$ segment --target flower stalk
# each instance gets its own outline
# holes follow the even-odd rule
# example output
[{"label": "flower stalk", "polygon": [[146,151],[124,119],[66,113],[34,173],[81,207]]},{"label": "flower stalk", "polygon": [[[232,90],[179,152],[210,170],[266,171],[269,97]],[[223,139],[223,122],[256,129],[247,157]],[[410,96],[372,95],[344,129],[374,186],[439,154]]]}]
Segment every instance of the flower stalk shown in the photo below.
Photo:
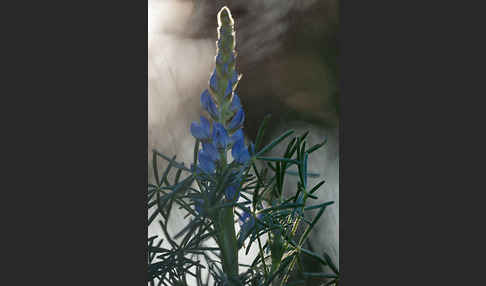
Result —
[{"label": "flower stalk", "polygon": [[[203,149],[199,150],[199,168],[207,177],[221,178],[230,173],[229,180],[217,180],[216,189],[224,189],[224,200],[230,203],[238,200],[244,170],[248,169],[250,157],[248,148],[245,144],[242,129],[245,115],[238,96],[235,90],[240,77],[236,70],[236,59],[234,21],[228,8],[224,7],[218,12],[218,28],[217,53],[215,58],[216,66],[209,79],[209,88],[203,91],[201,95],[201,105],[208,112],[210,120],[201,115],[200,123],[193,122],[191,126],[191,134],[202,142]],[[217,229],[217,242],[221,250],[223,271],[227,274],[230,285],[238,285],[238,246],[234,224],[234,206],[228,206],[222,208],[211,217]],[[228,153],[230,149],[234,162],[228,163]]]}]

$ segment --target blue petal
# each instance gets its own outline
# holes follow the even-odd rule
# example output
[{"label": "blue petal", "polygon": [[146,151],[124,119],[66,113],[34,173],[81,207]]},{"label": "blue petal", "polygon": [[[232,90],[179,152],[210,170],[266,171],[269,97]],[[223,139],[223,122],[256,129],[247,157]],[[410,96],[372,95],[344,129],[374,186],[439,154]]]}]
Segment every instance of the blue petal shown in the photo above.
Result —
[{"label": "blue petal", "polygon": [[239,127],[243,124],[245,116],[242,108],[240,108],[234,116],[228,126],[229,130],[235,129]]},{"label": "blue petal", "polygon": [[245,146],[244,145],[244,138],[239,135],[238,136],[238,132],[233,135],[232,139],[234,138],[235,140],[233,144],[232,151],[232,155],[235,159],[241,151]]},{"label": "blue petal", "polygon": [[244,135],[242,129],[238,129],[231,137],[231,143],[234,144],[238,141],[241,140],[245,141],[244,140]]},{"label": "blue petal", "polygon": [[232,111],[236,111],[242,108],[240,100],[236,92],[234,92],[234,95],[231,103],[231,107],[230,105]]},{"label": "blue petal", "polygon": [[202,150],[200,150],[199,153],[198,157],[199,161],[199,166],[204,172],[208,174],[212,174],[214,172],[215,168],[215,164],[211,159],[211,157]]},{"label": "blue petal", "polygon": [[212,116],[217,118],[219,113],[217,108],[210,94],[206,88],[201,95],[200,100],[202,107],[212,115]]},{"label": "blue petal", "polygon": [[241,164],[245,164],[251,158],[247,148],[246,148],[244,144],[244,140],[240,139],[241,140],[236,141],[233,146],[232,149],[232,155],[235,161]]},{"label": "blue petal", "polygon": [[194,137],[199,139],[201,140],[208,139],[210,136],[210,124],[208,120],[204,117],[202,116],[200,117],[201,125],[196,122],[192,122],[190,128],[191,133]]},{"label": "blue petal", "polygon": [[213,127],[213,132],[212,139],[214,144],[217,148],[221,148],[226,149],[227,146],[230,140],[229,139],[227,132],[222,124],[218,123],[215,123]]},{"label": "blue petal", "polygon": [[203,129],[200,125],[195,122],[192,122],[190,128],[191,134],[196,138],[202,140],[207,138],[205,133]]},{"label": "blue petal", "polygon": [[213,100],[211,99],[210,103],[207,110],[215,119],[216,117],[216,121],[219,117],[219,112]]},{"label": "blue petal", "polygon": [[237,186],[232,184],[233,185],[229,185],[225,190],[225,196],[227,200],[233,201],[237,201],[239,197],[238,187]]},{"label": "blue petal", "polygon": [[235,159],[238,163],[243,164],[247,163],[251,158],[247,148],[244,148],[238,155]]},{"label": "blue petal", "polygon": [[218,151],[214,145],[213,144],[204,142],[202,145],[203,145],[203,152],[209,156],[213,162],[219,160],[220,156]]},{"label": "blue petal", "polygon": [[240,218],[240,222],[241,230],[244,232],[248,232],[255,224],[255,219],[248,212],[244,211],[243,215]]},{"label": "blue petal", "polygon": [[248,212],[244,211],[243,212],[243,213],[239,219],[239,222],[240,226],[247,222],[248,218],[249,220],[250,214]]},{"label": "blue petal", "polygon": [[203,116],[200,116],[201,127],[202,127],[204,131],[207,135],[208,138],[210,135],[210,121]]}]

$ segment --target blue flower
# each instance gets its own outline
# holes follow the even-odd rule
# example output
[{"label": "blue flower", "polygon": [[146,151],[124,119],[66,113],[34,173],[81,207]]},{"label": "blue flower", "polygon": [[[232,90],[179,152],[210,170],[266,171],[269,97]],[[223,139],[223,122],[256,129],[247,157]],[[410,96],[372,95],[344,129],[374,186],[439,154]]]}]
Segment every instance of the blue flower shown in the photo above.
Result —
[{"label": "blue flower", "polygon": [[245,211],[244,211],[242,215],[239,219],[239,223],[242,231],[245,232],[246,232],[252,229],[253,228],[255,224],[255,220],[253,216],[249,213]]},{"label": "blue flower", "polygon": [[216,161],[219,160],[220,156],[218,151],[215,146],[211,143],[205,142],[202,143],[203,147],[203,152],[210,157],[212,161]]},{"label": "blue flower", "polygon": [[242,108],[240,108],[236,113],[231,121],[228,126],[228,129],[231,130],[238,128],[243,124],[245,116],[244,112]]},{"label": "blue flower", "polygon": [[250,232],[255,225],[255,220],[253,216],[249,213],[245,211],[242,214],[239,219],[240,229],[240,233],[238,239],[238,248],[242,248],[241,247],[246,239],[251,234]]},{"label": "blue flower", "polygon": [[240,138],[238,138],[238,139],[234,144],[232,148],[232,155],[236,162],[241,163],[239,164],[244,164],[250,160],[250,155],[247,148],[244,144],[244,139]]},{"label": "blue flower", "polygon": [[211,114],[214,118],[218,118],[219,117],[219,113],[217,108],[210,94],[206,88],[201,95],[200,100],[202,107]]},{"label": "blue flower", "polygon": [[215,162],[212,160],[211,155],[205,152],[204,149],[200,149],[198,153],[199,166],[205,173],[210,174],[214,173],[215,169]]},{"label": "blue flower", "polygon": [[216,69],[215,69],[212,74],[210,80],[210,86],[213,90],[218,91],[218,80],[216,74]]},{"label": "blue flower", "polygon": [[234,92],[234,94],[230,107],[232,111],[236,111],[242,108],[242,106],[239,98],[236,92]]},{"label": "blue flower", "polygon": [[241,140],[245,141],[244,140],[244,135],[242,129],[238,129],[231,137],[231,143],[234,144],[238,141]]},{"label": "blue flower", "polygon": [[223,125],[219,123],[214,123],[213,128],[213,132],[212,136],[213,144],[218,148],[226,149],[227,146],[230,140],[228,136],[227,132]]},{"label": "blue flower", "polygon": [[238,192],[239,184],[232,184],[225,188],[225,196],[227,200],[233,201],[237,201],[239,197],[239,190]]},{"label": "blue flower", "polygon": [[191,134],[196,138],[201,140],[208,139],[210,136],[210,122],[205,117],[201,116],[200,119],[201,125],[196,122],[192,122],[190,128]]}]

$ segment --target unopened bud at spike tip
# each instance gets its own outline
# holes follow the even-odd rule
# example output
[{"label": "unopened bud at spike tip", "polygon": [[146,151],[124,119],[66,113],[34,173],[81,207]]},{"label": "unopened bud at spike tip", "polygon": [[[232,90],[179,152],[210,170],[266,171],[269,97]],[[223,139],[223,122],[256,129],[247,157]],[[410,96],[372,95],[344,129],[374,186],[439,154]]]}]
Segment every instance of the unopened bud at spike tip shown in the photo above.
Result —
[{"label": "unopened bud at spike tip", "polygon": [[226,25],[234,25],[234,21],[230,11],[228,7],[226,6],[225,6],[220,9],[220,10],[217,17],[218,19],[218,24],[219,26]]}]

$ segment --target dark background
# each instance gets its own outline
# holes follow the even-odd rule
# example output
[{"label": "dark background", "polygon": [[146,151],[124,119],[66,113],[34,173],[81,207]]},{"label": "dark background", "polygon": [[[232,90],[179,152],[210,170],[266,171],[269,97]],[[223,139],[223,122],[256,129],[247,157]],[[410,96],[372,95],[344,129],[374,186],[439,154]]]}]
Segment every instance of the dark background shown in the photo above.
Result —
[{"label": "dark background", "polygon": [[[49,284],[53,285],[82,284],[132,285],[145,282],[146,212],[144,202],[144,192],[147,174],[146,150],[147,140],[146,96],[147,78],[147,2],[84,2],[80,3],[22,3],[2,11],[10,17],[4,17],[3,66],[3,102],[2,107],[4,182],[2,206],[4,274],[2,278],[14,285]],[[340,3],[339,56],[339,105],[341,141],[341,272],[344,285],[441,285],[475,285],[482,280],[481,262],[473,261],[484,253],[482,227],[482,201],[477,195],[482,193],[481,168],[470,162],[482,162],[484,141],[477,135],[482,133],[482,105],[472,100],[482,97],[481,81],[484,47],[478,40],[482,36],[481,9],[475,8],[466,11],[455,3],[366,1]]]}]

